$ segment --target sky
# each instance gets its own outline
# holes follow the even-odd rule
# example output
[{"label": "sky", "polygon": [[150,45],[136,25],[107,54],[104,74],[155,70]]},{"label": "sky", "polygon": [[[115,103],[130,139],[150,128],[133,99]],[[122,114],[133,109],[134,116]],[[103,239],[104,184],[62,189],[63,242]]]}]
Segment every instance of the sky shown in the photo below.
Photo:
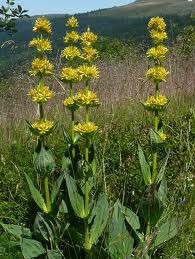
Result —
[{"label": "sky", "polygon": [[[66,13],[70,14],[79,13],[105,8],[106,8],[128,4],[134,1],[135,0],[15,0],[15,3],[18,4],[22,5],[23,9],[25,9],[29,10],[29,15],[35,15],[54,14]],[[6,1],[0,0],[1,3],[1,1],[5,2]]]}]

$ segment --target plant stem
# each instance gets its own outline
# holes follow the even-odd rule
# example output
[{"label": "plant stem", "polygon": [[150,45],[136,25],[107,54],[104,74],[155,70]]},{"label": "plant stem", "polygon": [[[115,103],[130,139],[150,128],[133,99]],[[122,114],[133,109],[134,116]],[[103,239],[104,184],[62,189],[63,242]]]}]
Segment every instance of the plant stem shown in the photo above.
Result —
[{"label": "plant stem", "polygon": [[48,177],[46,177],[44,181],[45,193],[46,201],[46,205],[48,213],[51,211],[51,203],[50,199],[49,188]]}]

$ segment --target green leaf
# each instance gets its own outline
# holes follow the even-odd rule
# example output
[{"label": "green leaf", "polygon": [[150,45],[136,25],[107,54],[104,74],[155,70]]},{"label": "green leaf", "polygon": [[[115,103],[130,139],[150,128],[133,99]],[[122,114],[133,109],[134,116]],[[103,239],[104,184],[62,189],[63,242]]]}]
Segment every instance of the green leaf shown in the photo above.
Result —
[{"label": "green leaf", "polygon": [[29,239],[32,235],[31,231],[29,231],[31,230],[22,226],[14,225],[10,224],[6,224],[0,223],[1,227],[2,226],[4,230],[5,231],[11,235],[12,235],[18,238],[27,237],[29,237]]},{"label": "green leaf", "polygon": [[48,213],[47,208],[47,207],[43,198],[41,194],[35,187],[32,181],[29,176],[25,173],[24,173],[30,189],[31,194],[35,202],[38,206],[43,212]]},{"label": "green leaf", "polygon": [[151,175],[150,166],[146,159],[145,155],[140,145],[138,145],[138,150],[139,160],[141,168],[142,175],[145,183],[147,185],[151,185],[152,183]]},{"label": "green leaf", "polygon": [[74,211],[77,215],[77,216],[81,218],[85,218],[87,216],[85,215],[84,202],[83,198],[78,192],[78,190],[76,185],[76,181],[67,173],[68,174],[65,174],[67,188],[68,190],[69,197],[71,204],[72,207]]},{"label": "green leaf", "polygon": [[35,258],[45,253],[46,253],[46,252],[41,243],[35,240],[30,239],[26,239],[25,238],[21,239],[21,247],[22,253],[25,259],[28,259]]},{"label": "green leaf", "polygon": [[159,134],[155,131],[152,129],[150,129],[149,133],[151,142],[156,144],[160,144],[164,142],[161,138]]},{"label": "green leaf", "polygon": [[48,259],[59,259],[63,258],[61,252],[58,250],[48,250],[47,253]]},{"label": "green leaf", "polygon": [[69,168],[71,164],[71,162],[70,158],[69,158],[65,156],[62,158],[62,169],[64,172],[68,172]]},{"label": "green leaf", "polygon": [[63,199],[59,207],[59,212],[65,214],[69,213],[68,212],[68,209],[66,204],[64,200]]},{"label": "green leaf", "polygon": [[167,241],[168,241],[177,235],[178,231],[181,226],[183,222],[183,220],[181,219],[173,218],[160,226],[158,233],[155,238],[151,249],[153,249],[166,242]]},{"label": "green leaf", "polygon": [[164,206],[166,204],[167,196],[167,191],[168,193],[167,186],[167,182],[165,178],[166,177],[164,177],[161,182],[160,186],[158,190],[158,194],[157,194],[159,201],[161,201]]},{"label": "green leaf", "polygon": [[165,160],[160,169],[155,180],[155,183],[157,184],[161,183],[160,182],[163,178],[165,174],[165,171],[169,157],[170,153],[170,151],[169,151],[165,159]]},{"label": "green leaf", "polygon": [[106,226],[109,214],[109,210],[107,198],[105,194],[100,194],[97,202],[93,209],[92,213],[90,217],[89,222],[93,222],[93,224],[91,227],[89,235],[89,243],[87,249],[89,250],[91,249],[93,245],[97,243],[99,237],[100,237]]},{"label": "green leaf", "polygon": [[37,213],[37,216],[36,216],[33,228],[34,228],[34,232],[36,235],[37,236],[42,238],[46,240],[47,241],[53,240],[54,239],[53,232],[50,225],[45,219],[41,213]]},{"label": "green leaf", "polygon": [[118,200],[114,205],[114,208],[111,220],[109,225],[108,242],[107,247],[108,245],[108,249],[110,256],[114,259],[118,259],[131,258],[131,255],[133,251],[133,243],[134,243],[133,239],[127,230],[125,223],[125,219],[123,214],[122,213],[120,208],[122,206]]},{"label": "green leaf", "polygon": [[64,179],[64,175],[65,177],[64,173],[61,173],[61,174],[53,185],[51,193],[51,203],[53,204],[56,199],[57,196],[60,190],[61,185]]}]

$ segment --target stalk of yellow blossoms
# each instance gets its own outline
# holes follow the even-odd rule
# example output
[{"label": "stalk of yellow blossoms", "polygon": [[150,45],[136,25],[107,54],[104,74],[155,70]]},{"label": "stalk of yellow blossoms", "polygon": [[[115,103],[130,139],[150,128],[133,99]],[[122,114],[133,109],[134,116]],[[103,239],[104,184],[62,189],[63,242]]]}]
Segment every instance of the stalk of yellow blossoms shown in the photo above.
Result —
[{"label": "stalk of yellow blossoms", "polygon": [[162,63],[166,58],[168,50],[163,44],[163,40],[167,39],[166,28],[166,24],[163,18],[158,17],[154,17],[149,20],[148,27],[149,31],[151,40],[153,44],[152,48],[147,51],[146,56],[153,62],[154,66],[149,69],[146,73],[146,77],[155,85],[154,95],[150,96],[143,104],[145,108],[154,114],[154,118],[153,127],[150,131],[150,140],[152,147],[152,161],[151,166],[147,161],[141,147],[139,147],[139,155],[141,167],[145,184],[149,186],[149,191],[151,199],[149,198],[149,202],[147,212],[147,219],[146,239],[149,238],[152,231],[153,223],[152,218],[154,213],[159,214],[153,211],[156,203],[161,201],[157,200],[155,195],[158,191],[157,189],[163,178],[163,170],[159,170],[158,160],[159,154],[159,149],[160,145],[164,144],[166,140],[167,136],[163,131],[162,124],[160,117],[160,113],[164,111],[168,103],[168,98],[160,93],[160,84],[166,81],[166,78],[169,73],[163,66]]},{"label": "stalk of yellow blossoms", "polygon": [[46,150],[44,142],[45,136],[51,133],[55,126],[54,122],[50,121],[45,118],[45,114],[44,107],[47,101],[54,97],[54,93],[45,83],[44,78],[53,74],[54,66],[50,62],[46,54],[52,50],[52,46],[49,37],[51,33],[51,24],[48,20],[43,17],[39,17],[35,22],[33,29],[34,32],[38,34],[38,36],[30,41],[29,47],[34,48],[37,52],[37,56],[32,62],[31,70],[29,71],[30,75],[37,78],[37,85],[28,92],[28,94],[32,99],[33,102],[37,103],[39,111],[39,119],[30,126],[31,131],[39,137],[37,150],[34,157],[34,163],[35,167],[40,174],[44,174],[44,186],[46,201],[47,212],[49,213],[51,210],[51,203],[50,199],[48,177],[48,173],[52,171],[55,165],[52,155],[48,150]]}]

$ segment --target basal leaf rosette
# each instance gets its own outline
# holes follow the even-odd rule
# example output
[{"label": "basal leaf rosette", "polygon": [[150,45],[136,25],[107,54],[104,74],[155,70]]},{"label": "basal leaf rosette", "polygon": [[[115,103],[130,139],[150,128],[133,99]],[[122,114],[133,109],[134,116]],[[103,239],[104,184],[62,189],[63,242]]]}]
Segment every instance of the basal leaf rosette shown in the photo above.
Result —
[{"label": "basal leaf rosette", "polygon": [[70,67],[66,67],[64,68],[63,68],[60,74],[60,77],[61,81],[65,82],[66,83],[77,83],[81,81],[82,80],[82,76],[78,69]]},{"label": "basal leaf rosette", "polygon": [[36,37],[38,38],[34,38],[30,41],[29,46],[29,47],[34,48],[39,52],[41,53],[48,52],[52,51],[52,47],[51,42],[49,39],[45,38],[46,39],[42,38]]},{"label": "basal leaf rosette", "polygon": [[158,83],[157,84],[162,82],[166,82],[166,78],[169,74],[169,73],[164,67],[160,66],[156,66],[151,68],[146,72],[146,77],[151,81],[154,83]]},{"label": "basal leaf rosette", "polygon": [[48,86],[43,85],[39,84],[38,86],[30,90],[27,95],[31,97],[33,102],[40,104],[44,104],[49,100],[55,96],[55,95],[54,91],[50,90]]},{"label": "basal leaf rosette", "polygon": [[75,96],[74,98],[77,103],[79,106],[88,107],[96,107],[100,105],[100,102],[98,96],[97,98],[97,94],[89,90],[85,90],[78,92]]},{"label": "basal leaf rosette", "polygon": [[85,123],[78,123],[78,124],[74,126],[74,131],[84,137],[89,137],[93,136],[96,131],[97,133],[98,128],[99,127],[94,124],[96,123],[91,122],[87,122]]},{"label": "basal leaf rosette", "polygon": [[166,59],[166,55],[168,51],[168,48],[167,48],[161,44],[161,45],[156,46],[149,49],[146,53],[147,58],[152,59],[152,60],[161,62],[165,60]]},{"label": "basal leaf rosette", "polygon": [[72,61],[76,58],[79,58],[81,55],[80,50],[75,46],[69,46],[67,47],[62,51],[61,56],[62,58],[66,58],[67,60]]},{"label": "basal leaf rosette", "polygon": [[32,66],[30,72],[29,70],[30,75],[35,76],[43,77],[45,76],[49,76],[53,74],[54,66],[54,65],[50,63],[50,61],[46,58],[35,58],[32,62]]},{"label": "basal leaf rosette", "polygon": [[48,135],[52,133],[56,126],[56,124],[52,121],[45,119],[41,119],[37,121],[32,124],[31,125],[28,121],[29,127],[32,133],[38,136],[44,136]]},{"label": "basal leaf rosette", "polygon": [[156,95],[158,96],[150,96],[146,101],[142,103],[147,110],[152,111],[164,111],[164,110],[166,107],[169,101],[166,96],[160,95]]},{"label": "basal leaf rosette", "polygon": [[33,31],[37,33],[46,34],[51,34],[51,32],[52,30],[50,21],[43,17],[39,17],[35,22],[35,24],[33,28]]}]

